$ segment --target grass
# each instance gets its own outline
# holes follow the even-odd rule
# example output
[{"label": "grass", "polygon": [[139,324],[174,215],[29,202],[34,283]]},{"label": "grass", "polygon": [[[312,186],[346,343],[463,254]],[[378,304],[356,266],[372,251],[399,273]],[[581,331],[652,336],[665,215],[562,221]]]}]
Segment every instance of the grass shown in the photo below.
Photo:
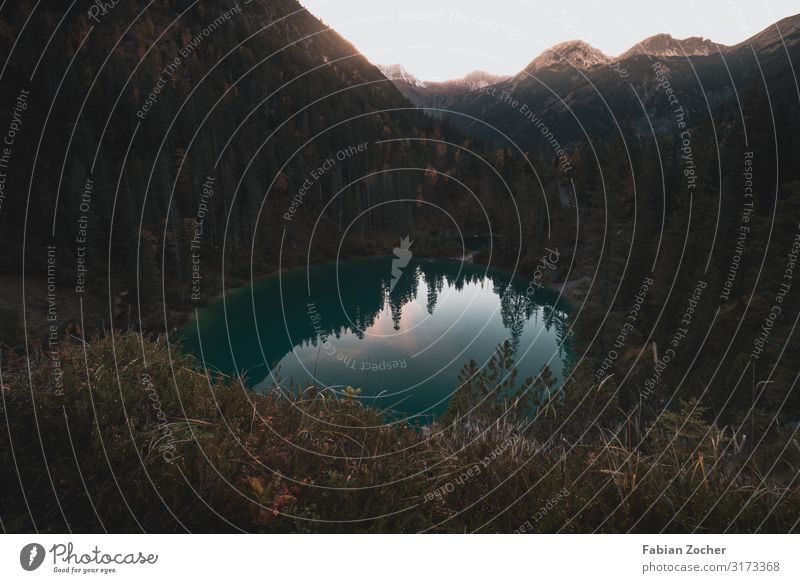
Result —
[{"label": "grass", "polygon": [[[747,432],[755,431],[762,441],[742,435],[743,427],[716,427],[702,403],[687,400],[661,412],[639,407],[626,411],[619,409],[612,381],[598,388],[582,381],[579,369],[564,392],[535,403],[534,419],[523,413],[526,382],[515,400],[493,398],[494,370],[471,370],[451,410],[439,422],[424,428],[385,424],[380,412],[362,406],[354,394],[337,398],[325,389],[309,387],[292,396],[248,392],[241,379],[206,376],[193,358],[159,340],[128,333],[101,338],[86,344],[64,343],[59,347],[62,382],[57,385],[49,353],[31,353],[29,361],[12,353],[3,355],[0,427],[0,517],[6,532],[421,532],[515,532],[797,532],[800,509],[797,475],[799,447],[794,432],[774,427],[768,419],[747,422]],[[494,368],[510,365],[499,356]]]}]

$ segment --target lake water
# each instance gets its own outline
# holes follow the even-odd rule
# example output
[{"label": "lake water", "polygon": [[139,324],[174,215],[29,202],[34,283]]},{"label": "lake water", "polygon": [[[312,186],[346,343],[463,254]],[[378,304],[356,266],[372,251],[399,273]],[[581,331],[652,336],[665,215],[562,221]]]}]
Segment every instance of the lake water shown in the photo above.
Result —
[{"label": "lake water", "polygon": [[230,374],[245,374],[250,385],[260,391],[275,388],[296,392],[298,384],[343,390],[348,386],[361,389],[359,399],[400,416],[425,419],[442,413],[458,383],[458,372],[471,359],[482,366],[505,339],[515,348],[519,381],[536,375],[545,363],[561,383],[566,372],[568,309],[550,291],[529,286],[527,280],[496,270],[454,260],[412,260],[397,278],[392,276],[392,256],[326,263],[284,272],[228,293],[201,311],[197,320],[186,326],[179,335],[184,348],[201,357],[208,368]]}]

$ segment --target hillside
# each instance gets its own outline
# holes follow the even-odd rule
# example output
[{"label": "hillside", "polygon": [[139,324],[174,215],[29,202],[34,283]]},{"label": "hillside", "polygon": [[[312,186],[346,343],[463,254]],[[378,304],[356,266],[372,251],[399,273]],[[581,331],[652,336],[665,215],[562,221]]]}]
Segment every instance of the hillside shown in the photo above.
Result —
[{"label": "hillside", "polygon": [[[78,301],[83,295],[110,308],[85,314],[87,328],[143,322],[147,329],[169,329],[205,300],[220,293],[225,278],[228,287],[288,265],[335,256],[343,232],[341,255],[387,253],[412,223],[433,228],[446,219],[424,207],[387,205],[400,189],[434,201],[443,183],[423,171],[434,163],[443,174],[457,166],[456,152],[427,140],[444,136],[453,144],[466,140],[460,133],[415,111],[393,85],[348,42],[293,0],[257,0],[231,8],[191,5],[175,0],[159,2],[140,15],[135,5],[121,4],[99,24],[87,17],[89,2],[80,2],[66,13],[66,6],[43,5],[28,18],[30,4],[12,4],[3,10],[0,47],[11,54],[0,88],[2,104],[16,104],[21,91],[25,97],[22,127],[15,141],[0,216],[0,247],[13,250],[0,258],[0,272],[26,278],[34,292],[26,301],[46,311],[46,298],[39,293],[51,276],[59,294],[54,318],[62,327],[79,318]],[[0,307],[4,340],[14,343],[22,337],[23,316],[11,302]],[[469,197],[459,195],[439,201],[456,217],[470,210]],[[387,165],[410,170],[376,176]],[[47,265],[48,245],[54,246],[52,266]],[[36,339],[44,330],[36,327],[27,333]],[[427,247],[423,236],[418,242],[420,253]],[[21,289],[12,301],[22,301]]]},{"label": "hillside", "polygon": [[[764,485],[759,471],[771,462],[768,451],[787,447],[787,436],[770,437],[769,447],[756,450],[693,413],[660,419],[645,433],[629,419],[623,429],[628,436],[644,439],[651,453],[643,454],[628,443],[610,446],[585,433],[584,417],[576,417],[556,435],[548,413],[534,425],[505,417],[499,403],[468,422],[434,424],[426,434],[406,425],[384,424],[379,413],[350,398],[332,398],[313,386],[294,397],[243,392],[238,380],[200,375],[193,359],[159,342],[129,334],[91,342],[86,348],[63,347],[64,387],[59,395],[50,390],[46,365],[32,367],[30,391],[7,390],[0,420],[0,514],[7,532],[133,533],[238,532],[286,533],[345,532],[363,533],[564,532],[680,532],[694,528],[715,532],[786,532],[796,527],[800,498],[783,486],[793,478],[787,469]],[[14,388],[29,378],[22,361],[4,363],[4,381]],[[700,450],[707,467],[719,467],[711,473],[681,463]],[[556,498],[559,506],[533,521],[533,514]],[[39,441],[26,437],[34,424],[41,429]],[[686,505],[685,519],[674,520],[675,507]],[[791,447],[785,459],[797,463],[798,453]],[[58,478],[57,489],[45,477],[46,473]],[[83,358],[96,365],[87,372]],[[116,366],[120,372],[107,382]],[[716,511],[704,514],[711,503]]]}]

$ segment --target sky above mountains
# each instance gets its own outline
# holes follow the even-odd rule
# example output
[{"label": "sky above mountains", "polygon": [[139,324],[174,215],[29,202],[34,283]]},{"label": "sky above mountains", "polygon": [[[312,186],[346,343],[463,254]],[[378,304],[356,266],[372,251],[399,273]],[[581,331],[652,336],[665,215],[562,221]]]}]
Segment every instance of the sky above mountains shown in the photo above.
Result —
[{"label": "sky above mountains", "polygon": [[554,44],[575,39],[585,40],[610,56],[619,55],[644,38],[660,33],[668,33],[677,38],[701,36],[722,44],[731,45],[743,41],[784,17],[800,13],[800,2],[795,0],[677,0],[656,2],[652,0],[565,0],[561,2],[546,2],[542,0],[499,0],[492,2],[473,0],[368,0],[300,0],[303,5],[349,40],[374,63],[400,63],[413,74],[423,80],[443,80],[457,78],[479,68],[495,74],[514,74],[522,69],[535,57]]}]

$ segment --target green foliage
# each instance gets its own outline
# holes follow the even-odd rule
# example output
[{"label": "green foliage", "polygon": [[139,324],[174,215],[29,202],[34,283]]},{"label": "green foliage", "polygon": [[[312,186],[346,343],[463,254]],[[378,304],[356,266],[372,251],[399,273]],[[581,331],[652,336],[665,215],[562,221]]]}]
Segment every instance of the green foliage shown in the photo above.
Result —
[{"label": "green foliage", "polygon": [[458,379],[459,384],[448,405],[448,409],[439,421],[444,425],[465,420],[471,423],[491,424],[494,420],[507,417],[512,422],[526,422],[537,412],[546,413],[546,410],[555,405],[557,395],[552,391],[557,381],[548,365],[544,365],[535,379],[528,378],[517,387],[518,371],[514,364],[515,349],[508,340],[499,345],[482,368],[474,360],[470,360],[460,371]]}]

